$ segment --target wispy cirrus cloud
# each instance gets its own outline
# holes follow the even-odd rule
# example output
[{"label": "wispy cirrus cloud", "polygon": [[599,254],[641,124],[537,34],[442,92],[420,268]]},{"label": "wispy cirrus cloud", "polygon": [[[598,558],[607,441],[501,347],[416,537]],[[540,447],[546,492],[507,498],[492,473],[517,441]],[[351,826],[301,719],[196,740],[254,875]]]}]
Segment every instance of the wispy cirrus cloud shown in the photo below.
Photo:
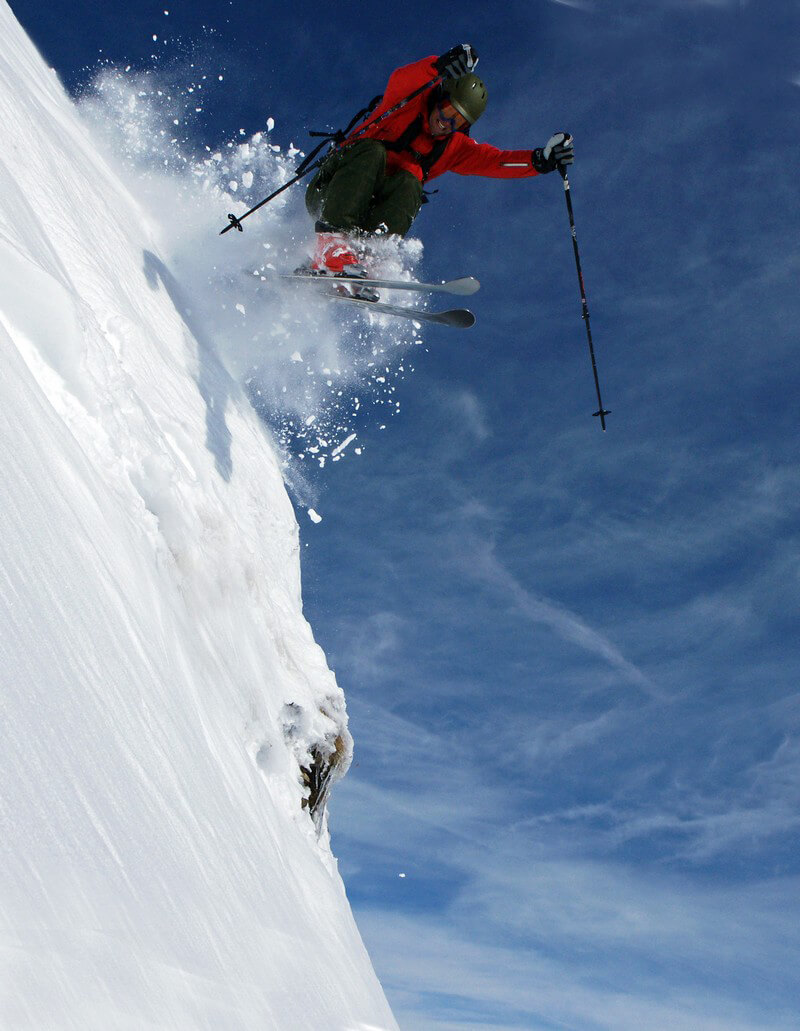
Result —
[{"label": "wispy cirrus cloud", "polygon": [[665,696],[652,679],[624,656],[617,646],[604,635],[590,626],[582,618],[565,607],[524,587],[499,559],[491,542],[474,542],[467,551],[469,574],[487,587],[504,596],[523,617],[533,623],[546,626],[564,640],[601,659],[622,675],[625,680],[651,697],[663,700]]},{"label": "wispy cirrus cloud", "polygon": [[[604,864],[546,863],[513,866],[508,855],[504,869],[483,865],[479,888],[471,881],[443,915],[390,918],[379,910],[362,909],[358,920],[371,952],[380,964],[401,1025],[423,1031],[470,1027],[531,1031],[559,1026],[626,1031],[665,1027],[699,1031],[750,1031],[792,1028],[791,999],[797,981],[791,969],[798,959],[798,934],[769,884],[752,891],[697,891],[677,881],[642,878]],[[771,1016],[746,997],[746,987],[737,984],[729,963],[743,950],[751,956],[750,977],[763,980],[775,1003]],[[625,984],[624,992],[610,986]]]},{"label": "wispy cirrus cloud", "polygon": [[580,10],[590,11],[594,9],[594,4],[589,1],[591,0],[551,0],[552,3],[561,6],[569,7]]},{"label": "wispy cirrus cloud", "polygon": [[462,389],[454,393],[449,400],[449,405],[461,419],[464,426],[476,440],[483,441],[490,436],[491,432],[486,413],[484,404],[472,390]]},{"label": "wispy cirrus cloud", "polygon": [[[595,806],[547,807],[547,799],[539,799],[540,817],[508,821],[510,791],[520,812],[534,800],[484,767],[476,753],[453,752],[453,741],[375,709],[371,747],[388,732],[385,781],[361,784],[358,771],[339,789],[336,822],[346,836],[355,835],[372,856],[371,865],[397,878],[408,900],[401,915],[381,911],[374,898],[357,904],[358,920],[402,1025],[428,1030],[472,1026],[513,1031],[563,1024],[591,1028],[779,1029],[792,1027],[789,1011],[800,967],[800,934],[786,900],[798,890],[797,877],[722,884],[663,869],[663,858],[649,866],[616,860],[609,854],[626,840],[674,833],[678,820],[669,810],[681,792],[626,822],[624,797]],[[770,758],[753,766],[750,786],[768,801],[762,817],[738,809],[744,797],[730,798],[731,810],[684,827],[686,847],[672,850],[694,863],[732,851],[750,835],[774,830],[770,798],[788,802],[797,787],[797,750],[782,744]],[[768,1011],[753,997],[752,984],[770,985]],[[449,884],[431,907],[430,883]],[[617,730],[630,733],[633,727],[622,712]],[[588,764],[597,756],[588,730]],[[580,858],[592,843],[597,859]],[[625,994],[601,986],[627,984]],[[414,898],[428,898],[419,909]]]}]

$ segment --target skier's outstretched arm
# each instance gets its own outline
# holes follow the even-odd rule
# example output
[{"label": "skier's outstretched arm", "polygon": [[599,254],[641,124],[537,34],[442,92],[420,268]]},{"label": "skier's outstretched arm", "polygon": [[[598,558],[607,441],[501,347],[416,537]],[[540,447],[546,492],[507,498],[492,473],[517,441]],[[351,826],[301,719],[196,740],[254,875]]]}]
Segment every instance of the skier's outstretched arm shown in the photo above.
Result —
[{"label": "skier's outstretched arm", "polygon": [[572,137],[567,133],[556,133],[544,147],[533,150],[503,150],[486,143],[478,143],[466,136],[457,137],[457,142],[447,169],[463,175],[473,175],[496,178],[524,178],[548,173],[560,166],[572,163],[574,156]]}]

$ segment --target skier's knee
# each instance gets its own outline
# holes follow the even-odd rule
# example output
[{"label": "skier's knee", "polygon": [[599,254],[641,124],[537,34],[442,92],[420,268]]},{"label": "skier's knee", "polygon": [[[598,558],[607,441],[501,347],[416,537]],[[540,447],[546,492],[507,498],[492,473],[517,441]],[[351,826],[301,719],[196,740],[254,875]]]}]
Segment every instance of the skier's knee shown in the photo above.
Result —
[{"label": "skier's knee", "polygon": [[403,236],[408,233],[420,209],[422,201],[422,184],[409,172],[401,169],[385,181],[380,194],[374,203],[370,215],[371,229],[378,232],[383,226],[388,233]]},{"label": "skier's knee", "polygon": [[386,150],[383,144],[379,140],[371,139],[366,139],[353,144],[342,152],[343,156],[343,163],[357,163],[366,167],[373,167],[377,173],[381,173],[385,170]]}]

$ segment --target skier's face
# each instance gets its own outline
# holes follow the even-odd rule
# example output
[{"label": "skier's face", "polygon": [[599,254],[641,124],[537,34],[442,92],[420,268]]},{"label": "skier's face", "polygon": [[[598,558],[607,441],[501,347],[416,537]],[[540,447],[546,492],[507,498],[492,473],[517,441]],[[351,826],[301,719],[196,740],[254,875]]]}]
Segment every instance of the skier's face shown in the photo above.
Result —
[{"label": "skier's face", "polygon": [[467,120],[455,108],[449,101],[444,100],[438,102],[433,109],[430,116],[429,122],[432,135],[439,136],[453,133],[467,125]]}]

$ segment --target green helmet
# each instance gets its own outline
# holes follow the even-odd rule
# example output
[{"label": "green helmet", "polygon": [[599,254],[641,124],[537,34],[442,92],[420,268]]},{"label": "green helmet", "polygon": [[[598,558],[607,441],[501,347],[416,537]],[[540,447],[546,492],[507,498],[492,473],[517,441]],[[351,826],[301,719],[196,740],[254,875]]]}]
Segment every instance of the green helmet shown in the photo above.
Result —
[{"label": "green helmet", "polygon": [[484,113],[487,102],[487,89],[482,80],[473,73],[469,73],[460,77],[443,80],[442,89],[458,112],[472,124]]}]

